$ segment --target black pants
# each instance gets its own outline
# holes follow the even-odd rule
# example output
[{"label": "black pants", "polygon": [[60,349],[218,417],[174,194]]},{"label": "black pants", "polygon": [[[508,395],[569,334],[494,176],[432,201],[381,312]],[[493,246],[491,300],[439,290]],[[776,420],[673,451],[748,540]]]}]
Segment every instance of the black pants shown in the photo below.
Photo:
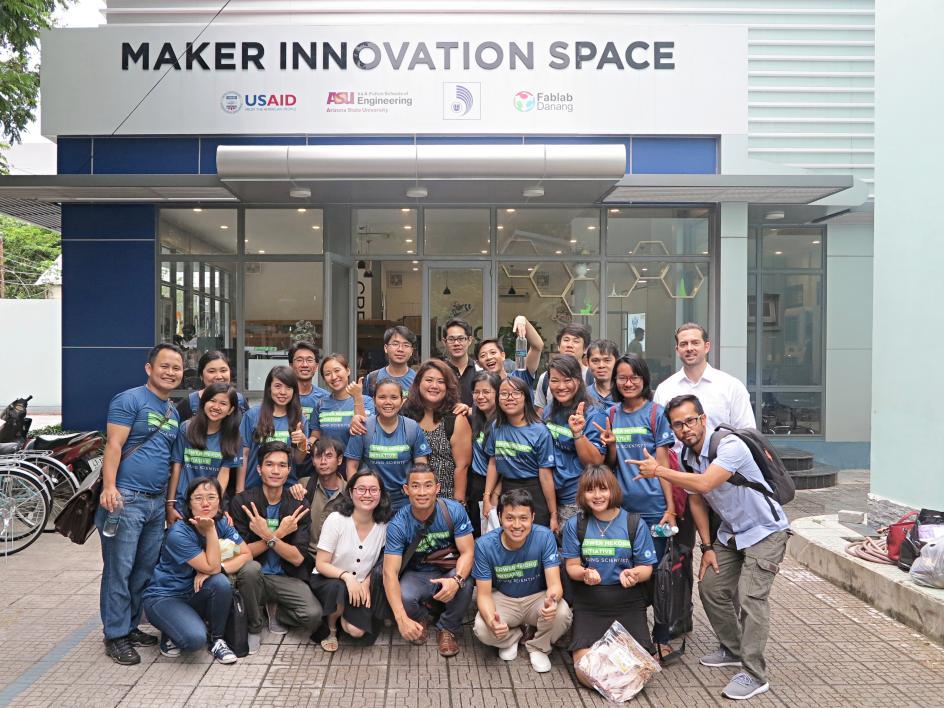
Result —
[{"label": "black pants", "polygon": [[466,505],[466,509],[473,528],[473,537],[477,538],[481,536],[481,511],[479,505],[483,500],[486,480],[485,476],[477,474],[470,470],[467,473]]}]

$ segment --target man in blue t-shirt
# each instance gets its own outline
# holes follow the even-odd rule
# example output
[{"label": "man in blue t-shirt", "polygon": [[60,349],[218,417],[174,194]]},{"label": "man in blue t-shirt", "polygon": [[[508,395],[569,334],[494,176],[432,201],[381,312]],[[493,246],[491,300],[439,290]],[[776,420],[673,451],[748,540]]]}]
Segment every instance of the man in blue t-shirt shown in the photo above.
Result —
[{"label": "man in blue t-shirt", "polygon": [[[745,443],[733,434],[720,437],[714,458],[710,456],[711,435],[704,409],[696,395],[679,395],[668,402],[665,409],[671,427],[684,446],[682,461],[691,472],[674,471],[661,466],[648,453],[633,462],[642,477],[663,479],[690,492],[689,506],[702,543],[699,593],[706,613],[721,646],[718,650],[701,658],[700,664],[715,667],[737,666],[745,669],[733,677],[721,693],[725,697],[739,700],[748,699],[769,690],[764,652],[769,630],[769,593],[785,553],[789,532],[789,520]],[[716,541],[710,545],[706,502],[721,519]],[[735,612],[734,595],[740,596],[740,612]]]},{"label": "man in blue t-shirt", "polygon": [[533,669],[541,674],[551,670],[549,656],[553,642],[560,638],[570,626],[573,613],[563,598],[558,551],[555,536],[548,527],[534,524],[534,502],[530,493],[523,489],[514,489],[502,495],[497,508],[502,528],[493,530],[476,540],[475,560],[472,576],[476,579],[478,613],[472,630],[483,644],[497,647],[501,658],[509,662],[516,658],[523,625],[536,626],[536,634],[526,644]]},{"label": "man in blue t-shirt", "polygon": [[174,499],[175,490],[168,489],[172,449],[178,433],[179,417],[170,399],[171,392],[180,386],[183,375],[183,353],[172,344],[159,344],[150,350],[145,368],[148,378],[146,384],[117,394],[110,403],[107,416],[107,438],[102,467],[102,492],[95,522],[101,536],[103,567],[101,582],[100,607],[106,654],[119,664],[130,665],[141,663],[135,646],[156,646],[158,638],[138,630],[143,592],[158,561],[164,529],[165,499]]},{"label": "man in blue t-shirt", "polygon": [[364,379],[363,392],[365,396],[373,398],[378,382],[387,379],[393,379],[400,383],[403,394],[403,400],[405,401],[411,385],[416,374],[409,366],[417,341],[416,335],[408,328],[402,325],[395,325],[386,330],[383,337],[385,355],[388,362],[386,366],[369,373]]},{"label": "man in blue t-shirt", "polygon": [[[389,604],[401,635],[412,644],[426,644],[430,619],[427,603],[433,600],[445,605],[436,625],[439,654],[445,657],[457,655],[459,649],[457,640],[466,611],[471,601],[473,586],[468,580],[473,566],[474,546],[471,523],[463,505],[449,499],[438,499],[440,486],[432,469],[427,464],[416,464],[408,471],[404,488],[410,504],[400,509],[387,526],[383,570],[384,587]],[[449,556],[455,567],[450,568],[432,561],[440,556]]]},{"label": "man in blue t-shirt", "polygon": [[[299,393],[299,401],[301,405],[303,417],[309,422],[309,447],[313,445],[318,436],[310,432],[314,427],[312,420],[312,414],[318,402],[328,396],[328,392],[314,384],[318,368],[318,355],[315,345],[306,341],[297,341],[291,345],[288,351],[288,361],[298,381]],[[297,464],[296,478],[300,479],[313,476],[313,465],[311,457],[307,456],[302,462]]]}]

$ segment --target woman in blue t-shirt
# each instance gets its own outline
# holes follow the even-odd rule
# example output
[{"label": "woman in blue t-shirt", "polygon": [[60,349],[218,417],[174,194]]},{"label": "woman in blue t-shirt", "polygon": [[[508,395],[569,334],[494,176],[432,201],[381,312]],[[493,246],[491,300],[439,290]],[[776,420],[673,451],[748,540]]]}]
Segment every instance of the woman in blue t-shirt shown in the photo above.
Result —
[{"label": "woman in blue t-shirt", "polygon": [[218,662],[226,664],[233,663],[238,659],[223,639],[232,601],[232,588],[227,575],[238,571],[253,558],[247,545],[222,514],[221,508],[222,490],[217,478],[197,477],[186,490],[185,520],[176,520],[166,535],[158,564],[143,597],[143,607],[151,624],[161,631],[160,652],[165,657],[178,657],[182,651],[195,651],[205,646]]},{"label": "woman in blue t-shirt", "polygon": [[548,404],[544,410],[543,419],[552,437],[555,453],[555,465],[554,480],[556,490],[558,519],[561,526],[579,510],[576,499],[578,482],[585,466],[602,464],[607,449],[600,439],[600,430],[593,424],[602,425],[606,415],[587,392],[580,363],[574,356],[567,354],[551,356],[547,371],[548,389]]},{"label": "woman in blue t-shirt", "polygon": [[383,379],[376,384],[374,399],[375,413],[366,420],[366,432],[361,435],[351,435],[345,451],[347,477],[352,478],[363,465],[377,473],[389,495],[394,513],[408,502],[403,487],[406,481],[406,472],[413,463],[426,463],[431,451],[425,434],[417,422],[399,414],[403,400],[400,382],[395,379]]},{"label": "woman in blue t-shirt", "polygon": [[186,492],[192,480],[201,477],[217,478],[223,491],[228,487],[231,469],[238,469],[241,462],[240,455],[242,448],[239,426],[241,418],[235,387],[227,383],[215,383],[206,387],[200,397],[200,404],[195,414],[180,427],[171,455],[172,469],[166,502],[166,513],[168,526],[181,519],[186,505]]},{"label": "woman in blue t-shirt", "polygon": [[495,374],[484,371],[477,371],[472,378],[472,392],[473,406],[470,418],[472,441],[472,456],[467,479],[466,496],[466,508],[473,527],[473,536],[477,539],[481,534],[482,509],[480,505],[483,500],[489,459],[485,449],[487,441],[491,434],[497,410],[497,399],[501,379]]},{"label": "woman in blue t-shirt", "polygon": [[[240,429],[243,446],[243,463],[237,475],[236,494],[262,484],[257,468],[258,449],[264,442],[279,441],[292,445],[295,449],[293,464],[286,485],[291,487],[298,481],[294,466],[304,461],[309,452],[309,423],[302,413],[297,377],[289,366],[274,366],[266,377],[262,402],[250,408],[243,417]],[[304,497],[304,489],[299,485],[301,497],[296,495],[296,500]]]},{"label": "woman in blue t-shirt", "polygon": [[534,408],[529,387],[522,379],[510,376],[499,384],[498,407],[493,433],[485,444],[489,460],[483,503],[483,517],[496,505],[499,493],[518,488],[528,489],[534,501],[535,523],[550,527],[556,534],[559,530],[553,472],[555,463],[553,443],[548,429],[541,421]]},{"label": "woman in blue t-shirt", "polygon": [[[623,494],[622,505],[627,511],[640,513],[647,526],[658,524],[677,525],[671,484],[663,480],[638,478],[638,468],[626,461],[643,459],[645,451],[656,459],[661,466],[669,467],[668,449],[674,444],[675,438],[661,407],[652,401],[650,372],[645,360],[636,354],[627,354],[618,359],[613,371],[613,394],[617,403],[611,409],[601,438],[607,445],[607,462],[615,471]],[[670,634],[667,625],[654,624],[653,638],[658,643],[660,654],[671,659],[679,657],[669,645]],[[658,560],[665,553],[667,542],[666,538],[654,538]]]},{"label": "woman in blue t-shirt", "polygon": [[[197,373],[201,380],[203,388],[191,392],[177,404],[177,410],[181,423],[196,415],[200,405],[200,399],[207,387],[214,383],[231,383],[231,365],[226,354],[217,350],[209,350],[200,357],[197,366]],[[238,407],[242,414],[249,408],[248,403],[243,394],[237,392]]]},{"label": "woman in blue t-shirt", "polygon": [[[580,659],[596,641],[602,637],[614,621],[619,621],[645,649],[654,652],[648,630],[647,613],[648,598],[643,585],[651,576],[656,557],[649,530],[640,516],[631,534],[629,513],[621,507],[621,489],[612,471],[604,465],[594,465],[586,468],[580,480],[577,498],[582,513],[568,520],[563,529],[561,554],[569,578],[573,581],[574,597],[571,650],[575,667]],[[589,678],[577,669],[577,678],[585,685],[592,688]]]},{"label": "woman in blue t-shirt", "polygon": [[325,357],[320,366],[320,374],[330,395],[322,398],[315,404],[309,424],[313,433],[320,437],[336,438],[345,447],[350,439],[349,427],[354,415],[365,417],[375,411],[371,397],[363,395],[363,380],[359,379],[356,383],[351,383],[349,364],[343,354],[332,353]]}]

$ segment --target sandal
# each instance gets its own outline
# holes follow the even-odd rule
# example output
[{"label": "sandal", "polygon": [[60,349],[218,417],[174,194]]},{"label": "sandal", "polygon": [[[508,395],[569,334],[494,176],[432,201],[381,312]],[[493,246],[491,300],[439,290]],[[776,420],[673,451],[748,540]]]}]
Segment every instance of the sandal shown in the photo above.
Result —
[{"label": "sandal", "polygon": [[674,650],[672,650],[665,654],[663,652],[662,647],[666,646],[671,649],[670,645],[657,645],[657,654],[660,662],[664,667],[672,664],[679,660],[685,653],[687,637],[685,638],[681,648]]},{"label": "sandal", "polygon": [[320,643],[321,648],[326,652],[332,653],[338,651],[339,645],[336,633],[331,633],[329,636],[321,640]]}]

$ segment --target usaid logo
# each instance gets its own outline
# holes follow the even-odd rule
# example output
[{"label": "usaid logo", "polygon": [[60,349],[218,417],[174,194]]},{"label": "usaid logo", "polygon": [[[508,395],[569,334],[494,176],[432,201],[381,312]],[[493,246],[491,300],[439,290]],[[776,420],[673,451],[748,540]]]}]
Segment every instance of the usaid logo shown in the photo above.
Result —
[{"label": "usaid logo", "polygon": [[443,83],[443,119],[448,120],[481,120],[481,83],[450,83]]},{"label": "usaid logo", "polygon": [[221,108],[225,113],[234,114],[240,111],[243,106],[243,99],[240,93],[231,91],[224,93],[221,99]]}]

